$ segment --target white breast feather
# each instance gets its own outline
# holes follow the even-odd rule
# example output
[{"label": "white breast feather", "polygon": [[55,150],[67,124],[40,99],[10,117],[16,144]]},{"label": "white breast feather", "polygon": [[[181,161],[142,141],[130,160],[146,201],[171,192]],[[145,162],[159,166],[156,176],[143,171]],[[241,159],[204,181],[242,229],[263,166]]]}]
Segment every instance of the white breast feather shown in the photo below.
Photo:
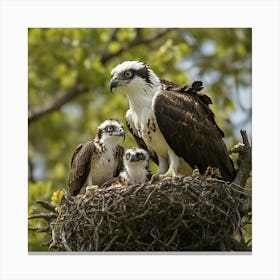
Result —
[{"label": "white breast feather", "polygon": [[91,169],[87,180],[87,184],[90,185],[98,185],[102,184],[107,180],[113,177],[115,171],[118,165],[118,162],[116,158],[115,160],[115,150],[110,147],[108,147],[101,155],[101,157],[95,162],[91,165]]},{"label": "white breast feather", "polygon": [[[153,151],[159,155],[164,158],[168,158],[168,145],[165,139],[160,131],[158,126],[153,112],[150,107],[146,106],[144,108],[142,107],[138,114],[134,110],[130,109],[127,111],[126,116],[129,122],[134,134],[138,135],[138,137],[142,138],[147,146],[148,150]],[[148,123],[154,123],[155,127],[155,131],[152,130],[151,127],[148,127]]]},{"label": "white breast feather", "polygon": [[145,167],[141,166],[139,166],[138,168],[137,163],[134,168],[130,168],[129,166],[126,166],[126,170],[125,170],[120,173],[120,177],[121,176],[127,180],[129,185],[141,184],[146,182],[147,180],[147,171]]}]

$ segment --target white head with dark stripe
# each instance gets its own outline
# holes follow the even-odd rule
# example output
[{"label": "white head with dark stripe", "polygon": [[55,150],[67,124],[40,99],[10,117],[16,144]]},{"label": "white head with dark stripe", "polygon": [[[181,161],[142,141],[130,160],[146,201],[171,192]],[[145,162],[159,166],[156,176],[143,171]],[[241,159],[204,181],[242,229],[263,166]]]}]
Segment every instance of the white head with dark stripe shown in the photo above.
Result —
[{"label": "white head with dark stripe", "polygon": [[149,67],[146,63],[137,61],[125,61],[114,68],[111,73],[112,77],[110,83],[110,87],[111,93],[113,88],[118,88],[116,87],[122,88],[125,93],[129,95],[139,91],[143,93],[149,94],[153,94],[162,87],[159,79],[156,75]]},{"label": "white head with dark stripe", "polygon": [[126,150],[123,161],[124,163],[124,170],[125,171],[121,172],[120,176],[125,178],[128,182],[129,185],[141,184],[147,182],[150,178],[150,172],[148,168],[149,162],[148,164],[149,156],[149,155],[147,151],[143,149],[137,147],[133,147]]},{"label": "white head with dark stripe", "polygon": [[123,124],[118,121],[119,120],[109,119],[100,124],[97,129],[96,136],[96,140],[102,143],[107,144],[115,145],[120,143],[121,141],[125,139],[125,134]]}]

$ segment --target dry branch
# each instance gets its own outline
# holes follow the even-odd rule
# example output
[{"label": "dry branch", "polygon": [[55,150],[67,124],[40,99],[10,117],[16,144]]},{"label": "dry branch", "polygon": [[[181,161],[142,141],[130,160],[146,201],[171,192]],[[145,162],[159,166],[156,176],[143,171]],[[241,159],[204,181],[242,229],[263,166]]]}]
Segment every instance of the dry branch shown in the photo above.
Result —
[{"label": "dry branch", "polygon": [[28,218],[29,219],[35,219],[42,218],[48,221],[50,221],[57,217],[57,214],[53,213],[41,213],[39,214],[30,215]]},{"label": "dry branch", "polygon": [[42,207],[45,208],[45,209],[55,213],[57,212],[55,210],[56,208],[57,207],[48,202],[40,200],[35,201]]},{"label": "dry branch", "polygon": [[77,79],[75,86],[71,89],[63,91],[57,93],[55,97],[48,102],[45,103],[34,108],[29,110],[28,115],[28,122],[29,124],[33,121],[39,118],[44,115],[49,113],[60,108],[61,106],[80,95],[80,94],[84,93],[88,91],[88,88],[84,85]]},{"label": "dry branch", "polygon": [[28,227],[28,230],[35,231],[41,233],[50,233],[50,227],[43,228],[37,227]]},{"label": "dry branch", "polygon": [[247,178],[248,178],[251,172],[252,164],[252,148],[248,138],[247,133],[244,129],[240,131],[242,137],[243,143],[244,144],[240,143],[238,144],[233,147],[230,153],[238,153],[239,157],[237,162],[238,164],[238,168],[236,177],[232,183],[233,184],[243,186],[241,187],[245,186]]}]

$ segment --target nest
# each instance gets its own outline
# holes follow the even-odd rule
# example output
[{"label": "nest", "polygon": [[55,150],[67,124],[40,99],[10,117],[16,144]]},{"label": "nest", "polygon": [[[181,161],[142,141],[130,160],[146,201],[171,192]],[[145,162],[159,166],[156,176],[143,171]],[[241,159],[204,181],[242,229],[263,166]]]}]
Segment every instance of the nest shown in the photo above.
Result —
[{"label": "nest", "polygon": [[[203,176],[196,177],[190,176],[164,180],[155,184],[137,185],[129,187],[123,186],[87,190],[85,194],[74,197],[65,196],[62,202],[60,212],[57,218],[50,223],[52,231],[52,242],[49,247],[49,251],[222,251],[232,250],[237,241],[232,237],[241,225],[241,218],[251,212],[251,198],[239,185],[229,185],[220,180]],[[237,250],[248,250],[239,246]]]}]

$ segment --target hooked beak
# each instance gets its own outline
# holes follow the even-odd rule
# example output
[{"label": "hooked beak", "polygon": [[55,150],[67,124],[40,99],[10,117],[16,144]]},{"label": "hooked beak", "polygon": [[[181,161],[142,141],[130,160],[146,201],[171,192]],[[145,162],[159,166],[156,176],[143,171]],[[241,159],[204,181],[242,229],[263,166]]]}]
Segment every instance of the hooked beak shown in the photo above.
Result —
[{"label": "hooked beak", "polygon": [[131,159],[130,160],[131,162],[135,162],[140,161],[138,159],[135,155],[131,155]]},{"label": "hooked beak", "polygon": [[110,81],[110,91],[112,94],[112,89],[118,86],[119,85],[119,81],[117,77],[115,75]]},{"label": "hooked beak", "polygon": [[123,137],[123,142],[125,142],[125,132],[124,131],[120,131],[117,135],[118,136]]}]

